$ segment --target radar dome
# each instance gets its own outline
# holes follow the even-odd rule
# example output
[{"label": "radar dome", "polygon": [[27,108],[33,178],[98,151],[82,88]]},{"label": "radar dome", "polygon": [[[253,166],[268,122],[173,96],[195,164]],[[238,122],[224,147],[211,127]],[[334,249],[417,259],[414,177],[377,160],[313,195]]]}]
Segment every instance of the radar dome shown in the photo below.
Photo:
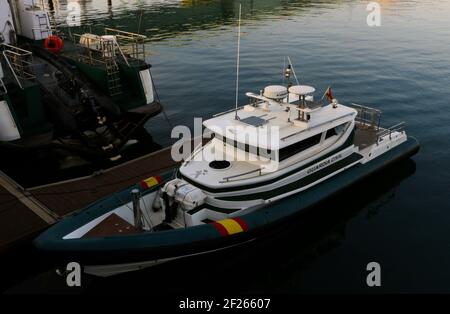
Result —
[{"label": "radar dome", "polygon": [[282,99],[287,97],[288,93],[287,88],[283,86],[279,85],[273,85],[265,87],[263,94],[264,97],[271,99],[277,100]]}]

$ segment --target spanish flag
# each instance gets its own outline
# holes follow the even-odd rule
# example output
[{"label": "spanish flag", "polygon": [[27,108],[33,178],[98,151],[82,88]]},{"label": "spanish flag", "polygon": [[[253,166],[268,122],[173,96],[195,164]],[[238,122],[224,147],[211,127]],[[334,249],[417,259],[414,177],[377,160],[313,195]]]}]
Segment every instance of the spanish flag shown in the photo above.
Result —
[{"label": "spanish flag", "polygon": [[213,224],[220,234],[222,236],[226,236],[246,231],[248,230],[248,226],[246,222],[242,219],[238,217],[234,218],[226,219],[214,222]]},{"label": "spanish flag", "polygon": [[332,87],[328,87],[325,93],[326,97],[327,97],[328,101],[332,102],[333,98],[333,96],[331,88]]},{"label": "spanish flag", "polygon": [[141,181],[140,184],[143,189],[148,189],[155,186],[160,184],[162,182],[162,178],[159,176],[153,176],[151,177],[150,177]]}]

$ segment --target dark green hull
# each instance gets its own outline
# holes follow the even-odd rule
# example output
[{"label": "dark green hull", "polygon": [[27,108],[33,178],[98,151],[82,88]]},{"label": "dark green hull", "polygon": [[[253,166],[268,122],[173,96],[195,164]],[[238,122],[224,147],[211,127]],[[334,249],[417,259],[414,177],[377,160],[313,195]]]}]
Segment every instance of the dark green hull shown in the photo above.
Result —
[{"label": "dark green hull", "polygon": [[154,82],[141,81],[141,71],[150,69],[151,65],[142,60],[128,59],[129,67],[121,60],[117,61],[121,90],[112,96],[108,87],[108,74],[105,66],[80,62],[81,58],[74,44],[67,40],[63,53],[55,54],[43,48],[43,41],[31,41],[25,38],[19,37],[20,46],[33,53],[28,61],[34,66],[29,79],[16,80],[13,72],[2,59],[5,76],[4,80],[6,91],[0,90],[0,100],[6,100],[20,135],[19,139],[8,141],[0,141],[0,151],[5,172],[24,187],[38,186],[92,174],[100,169],[106,169],[142,156],[161,148],[147,131],[144,124],[163,110],[156,96],[151,98],[144,90],[144,84],[147,88]]}]

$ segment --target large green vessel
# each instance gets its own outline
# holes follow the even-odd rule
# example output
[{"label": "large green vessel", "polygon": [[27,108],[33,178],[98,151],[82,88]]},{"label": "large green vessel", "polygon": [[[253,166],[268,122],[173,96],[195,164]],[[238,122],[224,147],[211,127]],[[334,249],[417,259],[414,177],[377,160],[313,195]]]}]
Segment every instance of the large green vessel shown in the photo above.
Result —
[{"label": "large green vessel", "polygon": [[[3,8],[0,23],[5,23],[1,47],[1,75],[0,108],[2,115],[0,122],[0,146],[3,164],[14,175],[22,170],[24,158],[29,161],[32,156],[40,156],[32,168],[45,171],[46,166],[64,170],[89,165],[90,172],[99,167],[111,166],[158,148],[144,128],[144,124],[152,117],[160,113],[162,108],[156,94],[149,64],[145,60],[146,55],[145,46],[147,38],[143,35],[106,28],[103,34],[55,34],[52,30],[47,12],[32,1],[15,0]],[[68,179],[65,175],[56,174],[55,180]],[[32,184],[48,183],[37,181]]]}]

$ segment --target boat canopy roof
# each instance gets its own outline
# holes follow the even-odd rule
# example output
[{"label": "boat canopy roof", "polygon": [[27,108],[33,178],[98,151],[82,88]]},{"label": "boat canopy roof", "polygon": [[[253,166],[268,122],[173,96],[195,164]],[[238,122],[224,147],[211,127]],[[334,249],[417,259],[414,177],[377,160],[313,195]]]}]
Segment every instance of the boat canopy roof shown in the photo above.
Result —
[{"label": "boat canopy roof", "polygon": [[[295,95],[291,94],[289,99],[294,100],[290,103],[284,102],[278,102],[270,99],[264,100],[263,96],[256,95],[259,101],[252,104],[238,108],[237,112],[233,110],[219,114],[208,120],[204,121],[203,125],[217,136],[238,141],[238,142],[267,149],[279,149],[300,141],[334,127],[353,120],[358,112],[354,109],[337,103],[323,106],[308,107],[301,109],[295,104],[296,100]],[[297,120],[298,110],[302,110],[308,117],[307,122]],[[265,131],[269,138],[265,143],[258,142]],[[238,119],[234,118],[237,114]]]}]

